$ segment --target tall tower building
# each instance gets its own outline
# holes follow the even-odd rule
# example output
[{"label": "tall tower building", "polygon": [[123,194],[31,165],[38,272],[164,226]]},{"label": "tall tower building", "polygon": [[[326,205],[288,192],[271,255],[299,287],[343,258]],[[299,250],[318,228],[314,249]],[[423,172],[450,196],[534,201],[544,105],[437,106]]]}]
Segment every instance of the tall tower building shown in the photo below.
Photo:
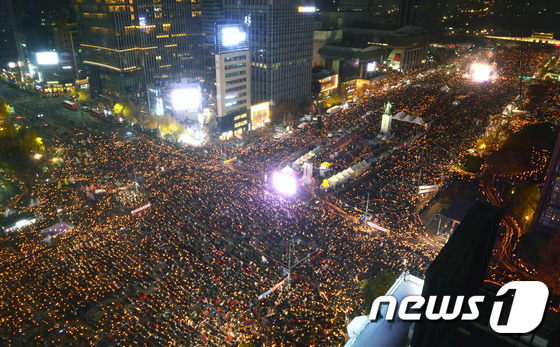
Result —
[{"label": "tall tower building", "polygon": [[534,213],[531,227],[531,231],[549,236],[554,232],[558,232],[560,229],[560,133],[559,135],[550,162],[545,181],[541,190],[541,194],[535,213]]},{"label": "tall tower building", "polygon": [[249,26],[251,73],[251,97],[253,103],[272,101],[276,105],[285,101],[297,101],[311,96],[311,82],[313,47],[313,25],[315,10],[312,1],[304,0],[224,0],[224,14],[226,20],[246,22]]},{"label": "tall tower building", "polygon": [[340,0],[340,10],[343,11],[369,11],[370,1],[371,0]]},{"label": "tall tower building", "polygon": [[445,5],[445,0],[401,0],[400,17],[400,26],[419,26],[430,32],[439,32],[442,28],[442,22]]},{"label": "tall tower building", "polygon": [[19,39],[18,31],[17,29],[12,0],[0,0],[0,67],[5,69],[7,62],[16,62],[19,60],[23,59]]},{"label": "tall tower building", "polygon": [[214,89],[216,81],[215,60],[215,50],[216,44],[215,39],[216,35],[215,30],[216,24],[223,21],[223,0],[201,0],[202,20],[202,30],[204,38],[204,60],[205,80],[206,84]]},{"label": "tall tower building", "polygon": [[79,80],[87,78],[87,70],[83,63],[80,42],[80,38],[78,34],[77,23],[70,23],[65,19],[59,19],[52,25],[53,41],[55,50],[61,55],[68,55],[72,63],[72,72],[74,73],[73,80]]},{"label": "tall tower building", "polygon": [[242,23],[221,23],[216,25],[216,54],[215,58],[216,64],[217,110],[217,119],[220,130],[225,136],[236,134],[246,130],[250,121],[251,93],[250,92],[251,88],[249,46],[250,39],[248,35],[248,24]]},{"label": "tall tower building", "polygon": [[147,83],[162,83],[187,78],[194,80],[203,80],[202,37],[200,17],[201,13],[199,0],[186,1],[166,0],[157,1],[139,0],[116,0],[109,4],[95,0],[75,0],[75,8],[79,30],[81,35],[84,63],[89,66],[92,95],[115,101],[125,99],[145,99]]}]

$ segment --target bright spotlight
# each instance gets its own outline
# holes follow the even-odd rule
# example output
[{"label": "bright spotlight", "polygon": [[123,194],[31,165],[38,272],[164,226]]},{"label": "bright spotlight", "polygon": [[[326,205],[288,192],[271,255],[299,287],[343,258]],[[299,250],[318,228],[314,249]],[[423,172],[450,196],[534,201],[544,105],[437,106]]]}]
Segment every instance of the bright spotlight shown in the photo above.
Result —
[{"label": "bright spotlight", "polygon": [[276,171],[273,175],[273,186],[281,193],[287,195],[295,195],[296,191],[297,184],[296,179],[294,176],[284,174]]},{"label": "bright spotlight", "polygon": [[196,110],[200,107],[201,103],[201,94],[199,90],[194,88],[188,89],[177,89],[173,91],[172,96],[172,105],[175,110]]},{"label": "bright spotlight", "polygon": [[491,73],[491,68],[489,65],[485,64],[473,64],[471,67],[471,79],[475,82],[487,82],[491,77],[492,71]]}]

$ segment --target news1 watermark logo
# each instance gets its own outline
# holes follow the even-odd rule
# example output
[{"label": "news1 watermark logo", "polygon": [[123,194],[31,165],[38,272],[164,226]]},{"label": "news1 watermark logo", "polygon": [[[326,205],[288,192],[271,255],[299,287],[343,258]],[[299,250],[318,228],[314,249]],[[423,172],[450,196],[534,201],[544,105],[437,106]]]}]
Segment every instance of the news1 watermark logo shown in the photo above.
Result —
[{"label": "news1 watermark logo", "polygon": [[[523,334],[528,333],[538,327],[544,316],[549,295],[548,287],[544,283],[537,281],[514,281],[506,284],[500,288],[496,295],[498,301],[494,302],[489,320],[491,328],[497,333],[508,333]],[[439,297],[433,296],[428,297],[426,309],[419,313],[426,303],[426,299],[421,296],[411,296],[405,297],[398,306],[397,299],[392,296],[379,296],[373,303],[369,318],[373,322],[377,321],[381,305],[388,305],[385,320],[390,321],[394,320],[396,311],[400,320],[407,321],[419,321],[423,316],[429,321],[448,321],[458,319],[465,321],[477,320],[480,314],[478,306],[485,301],[485,296],[474,296],[467,298],[464,310],[465,296],[456,296],[453,308],[449,313],[449,304],[452,297],[448,296]],[[498,324],[504,308],[504,301],[499,301],[499,297],[503,297],[509,290],[514,290],[515,292],[509,315],[505,324]],[[440,301],[439,309],[435,308]]]}]

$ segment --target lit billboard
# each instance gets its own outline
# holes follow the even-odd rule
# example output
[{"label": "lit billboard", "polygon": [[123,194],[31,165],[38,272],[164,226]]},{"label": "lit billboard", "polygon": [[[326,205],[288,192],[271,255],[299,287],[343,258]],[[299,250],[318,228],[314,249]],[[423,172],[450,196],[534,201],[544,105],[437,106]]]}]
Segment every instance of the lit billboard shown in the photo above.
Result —
[{"label": "lit billboard", "polygon": [[251,108],[251,122],[253,129],[255,129],[260,127],[264,125],[265,123],[270,121],[269,112],[269,102],[265,102],[260,104],[254,105]]},{"label": "lit billboard", "polygon": [[218,54],[229,53],[248,50],[249,49],[248,30],[248,25],[244,23],[240,23],[234,24],[229,23],[225,24],[216,24],[216,46]]},{"label": "lit billboard", "polygon": [[316,12],[316,8],[312,6],[302,6],[298,7],[298,12],[301,13],[314,13]]},{"label": "lit billboard", "polygon": [[246,40],[247,36],[247,33],[242,31],[237,27],[226,27],[222,29],[222,45],[228,47],[237,46]]},{"label": "lit billboard", "polygon": [[37,52],[36,55],[37,63],[40,65],[55,65],[59,63],[58,54],[55,52]]},{"label": "lit billboard", "polygon": [[146,15],[139,15],[138,17],[139,21],[139,25],[141,33],[142,32],[146,32],[147,22],[147,20]]},{"label": "lit billboard", "polygon": [[322,92],[330,90],[335,89],[338,87],[338,74],[336,74],[319,80],[321,87],[320,91]]},{"label": "lit billboard", "polygon": [[172,103],[174,110],[181,111],[185,110],[190,111],[195,111],[199,109],[201,105],[202,97],[200,89],[191,87],[191,88],[180,89],[176,89],[172,91],[171,98]]}]

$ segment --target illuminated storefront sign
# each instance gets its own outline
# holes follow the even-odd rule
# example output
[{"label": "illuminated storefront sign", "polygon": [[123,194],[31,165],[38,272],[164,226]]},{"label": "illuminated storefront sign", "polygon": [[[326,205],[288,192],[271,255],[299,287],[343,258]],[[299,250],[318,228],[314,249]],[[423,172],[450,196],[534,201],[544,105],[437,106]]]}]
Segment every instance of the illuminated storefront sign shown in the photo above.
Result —
[{"label": "illuminated storefront sign", "polygon": [[263,102],[265,103],[258,104],[251,107],[251,122],[253,129],[257,129],[258,127],[262,127],[265,123],[270,121],[269,114],[269,102]]},{"label": "illuminated storefront sign", "polygon": [[329,90],[336,89],[338,86],[338,74],[331,76],[324,78],[319,81],[321,84],[321,92],[327,91]]},{"label": "illuminated storefront sign", "polygon": [[311,6],[301,6],[298,8],[298,12],[301,13],[312,13],[316,12],[316,8]]}]

